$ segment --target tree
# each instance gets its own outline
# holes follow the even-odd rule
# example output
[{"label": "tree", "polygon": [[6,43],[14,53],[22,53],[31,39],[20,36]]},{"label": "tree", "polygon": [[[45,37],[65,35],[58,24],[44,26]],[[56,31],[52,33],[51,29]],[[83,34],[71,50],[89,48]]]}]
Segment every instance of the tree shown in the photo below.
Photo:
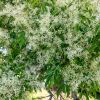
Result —
[{"label": "tree", "polygon": [[99,11],[97,10],[97,6],[93,1],[89,0],[31,0],[18,0],[20,1],[13,0],[7,1],[9,0],[1,0],[0,5],[0,47],[1,45],[0,53],[1,51],[0,58],[0,95],[1,99],[6,100],[21,100],[24,96],[25,91],[30,91],[37,88],[41,87],[41,83],[45,83],[45,87],[46,87],[48,91],[52,89],[55,90],[58,96],[63,92],[64,93],[70,94],[70,92],[74,92],[78,93],[80,99],[84,95],[86,98],[88,100],[90,96],[96,97],[96,92],[100,93],[100,77],[99,79],[100,70],[99,66],[100,66],[100,26]]}]

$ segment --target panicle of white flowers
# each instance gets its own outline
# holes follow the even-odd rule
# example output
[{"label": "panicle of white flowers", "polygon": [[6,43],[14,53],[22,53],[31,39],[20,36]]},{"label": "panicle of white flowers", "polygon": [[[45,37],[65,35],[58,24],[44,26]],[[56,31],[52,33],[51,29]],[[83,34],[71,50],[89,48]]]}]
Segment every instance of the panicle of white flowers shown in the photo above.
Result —
[{"label": "panicle of white flowers", "polygon": [[50,12],[48,7],[48,10],[46,14],[41,15],[41,19],[39,20],[40,26],[40,31],[43,32],[48,32],[50,21],[50,15],[51,17]]},{"label": "panicle of white flowers", "polygon": [[76,46],[75,48],[73,44],[73,47],[70,48],[70,46],[67,50],[68,56],[69,59],[73,59],[75,56],[79,56],[80,54],[83,50],[83,48],[81,47]]},{"label": "panicle of white flowers", "polygon": [[29,82],[29,84],[32,88],[36,87],[39,88],[43,88],[44,86],[42,82],[37,81],[37,77],[38,79],[37,74],[37,72],[41,69],[39,68],[42,68],[37,65],[32,65],[34,66],[30,66],[25,69],[25,80],[26,78]]},{"label": "panicle of white flowers", "polygon": [[100,61],[100,55],[98,58],[97,56],[91,64],[92,67],[95,73],[95,75],[94,80],[97,81],[100,86],[100,67],[99,69]]},{"label": "panicle of white flowers", "polygon": [[56,4],[61,7],[66,5],[69,1],[70,0],[56,0]]},{"label": "panicle of white flowers", "polygon": [[13,21],[14,25],[20,25],[21,24],[28,25],[27,18],[28,18],[26,12],[24,11],[25,7],[25,4],[21,4],[15,5],[14,6],[8,3],[6,4],[4,9],[0,11],[0,16],[5,15],[9,17],[12,16],[16,19],[15,20],[14,23]]},{"label": "panicle of white flowers", "polygon": [[0,28],[0,38],[6,38],[7,40],[8,37],[7,30]]},{"label": "panicle of white flowers", "polygon": [[3,73],[0,79],[0,96],[4,95],[2,96],[5,98],[7,97],[10,98],[14,95],[18,96],[18,95],[20,91],[21,86],[21,82],[19,80],[14,74],[12,71],[10,71],[6,73]]},{"label": "panicle of white flowers", "polygon": [[99,86],[100,84],[100,68],[96,73],[94,80],[98,82]]},{"label": "panicle of white flowers", "polygon": [[91,0],[92,4],[94,4],[96,8],[97,12],[96,16],[96,20],[99,21],[100,19],[100,1],[98,0]]}]

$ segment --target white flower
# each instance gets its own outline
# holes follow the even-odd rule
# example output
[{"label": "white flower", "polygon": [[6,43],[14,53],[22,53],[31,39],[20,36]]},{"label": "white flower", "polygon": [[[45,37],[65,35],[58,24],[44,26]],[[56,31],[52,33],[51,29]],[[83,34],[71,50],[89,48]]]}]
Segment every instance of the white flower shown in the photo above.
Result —
[{"label": "white flower", "polygon": [[0,48],[0,52],[2,52],[2,54],[7,55],[7,49],[2,47]]},{"label": "white flower", "polygon": [[68,4],[69,0],[57,0],[56,3],[57,5],[61,7],[61,6],[65,6],[67,2]]}]

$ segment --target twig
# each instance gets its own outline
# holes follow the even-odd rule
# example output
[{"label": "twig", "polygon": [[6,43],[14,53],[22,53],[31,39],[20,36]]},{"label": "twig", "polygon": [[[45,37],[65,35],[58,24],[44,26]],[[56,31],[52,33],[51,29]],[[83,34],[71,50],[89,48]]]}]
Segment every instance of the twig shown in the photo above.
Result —
[{"label": "twig", "polygon": [[49,99],[50,100],[52,100],[52,96],[55,100],[55,97],[53,93],[49,90],[50,91],[48,91],[51,96]]},{"label": "twig", "polygon": [[61,94],[60,97],[63,99],[61,100],[65,100],[63,96]]},{"label": "twig", "polygon": [[32,98],[33,100],[37,99],[41,99],[46,98],[52,96],[50,95],[42,97]]}]

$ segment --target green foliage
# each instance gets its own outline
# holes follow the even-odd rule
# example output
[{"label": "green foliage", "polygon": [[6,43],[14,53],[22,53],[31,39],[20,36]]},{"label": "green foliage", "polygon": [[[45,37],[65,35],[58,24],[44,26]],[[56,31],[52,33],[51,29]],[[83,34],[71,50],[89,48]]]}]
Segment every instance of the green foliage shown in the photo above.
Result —
[{"label": "green foliage", "polygon": [[15,33],[15,32],[10,33],[10,35],[13,39],[11,42],[11,46],[10,44],[11,48],[12,58],[14,59],[21,51],[26,45],[27,41],[25,37],[25,32],[22,31],[22,32]]}]

